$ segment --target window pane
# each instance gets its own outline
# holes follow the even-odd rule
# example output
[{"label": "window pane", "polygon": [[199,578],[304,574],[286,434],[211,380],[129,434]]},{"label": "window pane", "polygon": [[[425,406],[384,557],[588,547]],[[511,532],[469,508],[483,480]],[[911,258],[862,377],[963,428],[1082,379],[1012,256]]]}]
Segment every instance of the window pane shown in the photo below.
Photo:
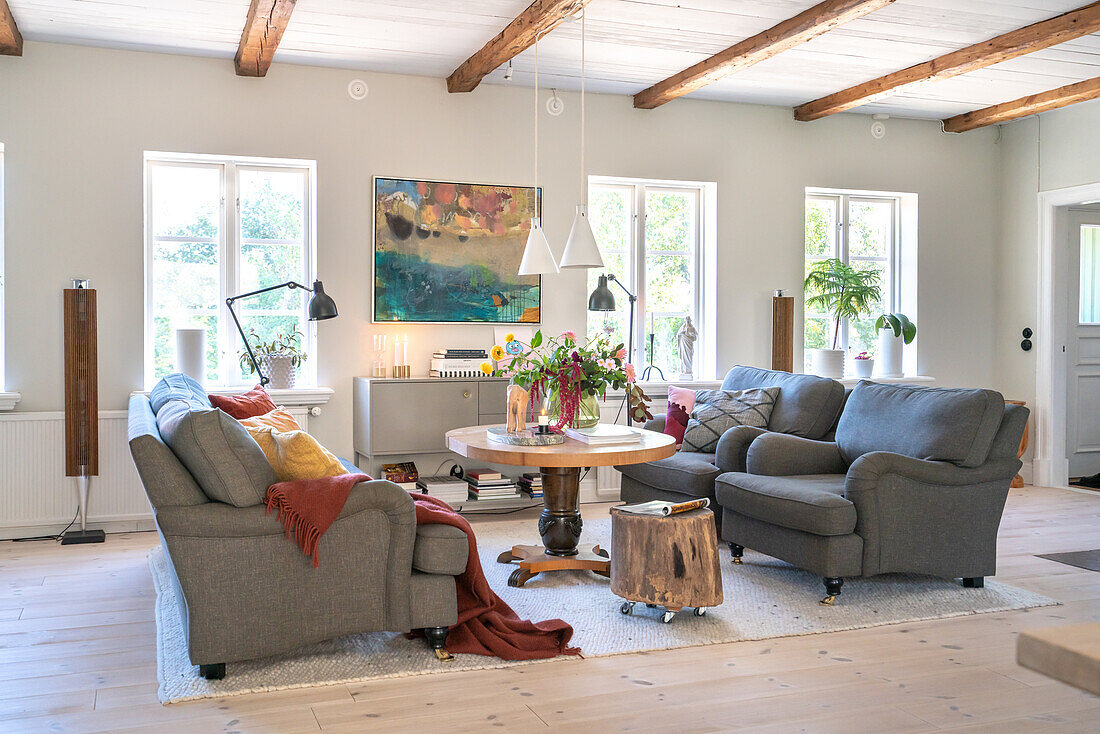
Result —
[{"label": "window pane", "polygon": [[277,171],[244,169],[239,172],[241,203],[241,232],[244,239],[260,239],[301,240],[304,227],[304,199],[306,176],[304,171]]},{"label": "window pane", "polygon": [[651,312],[683,312],[690,313],[694,311],[694,295],[690,270],[690,261],[688,257],[680,255],[661,255],[649,253],[646,259],[646,311]]},{"label": "window pane", "polygon": [[[645,354],[645,367],[651,364],[663,371],[664,379],[675,379],[680,373],[680,362],[676,334],[683,323],[683,316],[661,316],[649,314],[646,321],[644,338]],[[660,374],[650,373],[645,379],[653,380],[660,379]],[[650,335],[653,335],[651,352]],[[638,370],[640,380],[643,370]],[[698,352],[698,342],[695,350]]]},{"label": "window pane", "polygon": [[[175,328],[180,325],[168,316],[155,316],[154,321],[154,377],[158,379],[177,370],[175,354]],[[206,315],[194,315],[183,321],[186,325],[206,328],[206,380],[213,385],[220,381],[218,366],[218,350],[217,317],[216,312]]]},{"label": "window pane", "polygon": [[176,370],[174,329],[199,325],[207,327],[208,379],[217,380],[217,316],[220,297],[219,280],[219,246],[214,243],[170,243],[154,243],[152,264],[154,323],[154,354],[155,376],[159,377]]},{"label": "window pane", "polygon": [[[865,351],[874,356],[877,350],[877,335],[874,328],[874,323],[878,316],[885,311],[884,301],[880,300],[871,305],[870,315],[859,319],[849,321],[849,350],[853,356]],[[858,270],[871,270],[879,273],[884,299],[887,295],[886,263],[859,261],[852,261],[851,266]]]},{"label": "window pane", "polygon": [[[293,281],[305,285],[311,285],[304,282],[303,245],[272,244],[242,244],[241,249],[240,272],[240,292],[249,292],[269,286]],[[301,309],[308,292],[283,288],[240,301],[239,308],[246,310],[291,309]]]},{"label": "window pane", "polygon": [[153,226],[155,236],[218,237],[221,193],[220,169],[216,167],[191,167],[168,165],[154,165],[151,169]]},{"label": "window pane", "polygon": [[[292,338],[295,330],[302,334],[303,318],[300,312],[278,314],[246,315],[241,318],[242,325],[249,338],[249,343],[255,351],[257,344],[268,344],[275,340]],[[244,360],[239,373],[242,380],[247,382],[258,380],[251,368],[251,364],[245,355],[245,351],[238,335],[234,342],[238,348],[234,358],[239,361]],[[297,342],[299,349],[304,348],[300,336]],[[301,291],[294,292],[301,297]]]},{"label": "window pane", "polygon": [[[588,287],[586,293],[591,293],[597,286],[600,275],[614,274],[629,284],[630,274],[627,258],[631,237],[632,188],[602,188],[593,186],[590,190],[590,201],[589,214],[595,237],[605,263],[605,269],[588,269]],[[587,325],[587,335],[590,340],[605,334],[616,344],[626,342],[629,305],[626,294],[613,282],[609,286],[615,296],[616,310],[612,312],[588,312]]]},{"label": "window pane", "polygon": [[807,259],[812,258],[823,258],[834,257],[837,251],[836,244],[837,227],[836,216],[836,206],[834,200],[812,199],[807,199],[805,222],[806,252]]},{"label": "window pane", "polygon": [[849,256],[854,257],[888,257],[890,253],[890,244],[893,238],[893,207],[891,202],[851,200],[849,204]]},{"label": "window pane", "polygon": [[832,347],[833,333],[831,327],[831,323],[827,317],[818,317],[807,314],[804,327],[804,345],[806,349],[823,349]]},{"label": "window pane", "polygon": [[[630,304],[624,291],[612,282],[608,285],[615,298],[616,311],[606,312],[587,312],[588,338],[592,339],[601,334],[610,334],[614,343],[625,343],[627,334],[627,322]],[[592,293],[598,285],[598,276],[609,273],[622,274],[626,278],[626,255],[622,253],[604,253],[605,269],[588,269],[588,294]]]},{"label": "window pane", "polygon": [[645,242],[647,251],[659,250],[690,251],[694,249],[696,238],[696,194],[692,192],[671,192],[647,190],[645,198]]},{"label": "window pane", "polygon": [[1100,323],[1100,226],[1081,226],[1080,264],[1080,288],[1079,321],[1083,324],[1093,324]]},{"label": "window pane", "polygon": [[[631,195],[630,189],[593,188],[590,194],[590,219],[596,240],[602,250],[626,250],[630,241],[630,215],[631,207],[629,199]],[[615,273],[624,277],[626,273]]]}]

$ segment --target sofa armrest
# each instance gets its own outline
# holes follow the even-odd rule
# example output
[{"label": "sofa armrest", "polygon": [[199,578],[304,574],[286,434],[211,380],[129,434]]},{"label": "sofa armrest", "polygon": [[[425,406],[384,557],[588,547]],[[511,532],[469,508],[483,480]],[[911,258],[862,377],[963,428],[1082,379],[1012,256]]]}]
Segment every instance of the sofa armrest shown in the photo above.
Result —
[{"label": "sofa armrest", "polygon": [[723,472],[729,472],[733,471],[746,472],[746,460],[748,448],[756,438],[766,433],[766,429],[747,426],[735,426],[724,433],[719,439],[716,449],[715,464]]},{"label": "sofa armrest", "polygon": [[1023,464],[1017,459],[995,459],[977,467],[961,467],[949,462],[924,460],[890,452],[877,451],[862,455],[853,462],[847,473],[846,488],[855,491],[873,489],[884,476],[893,475],[919,483],[944,486],[969,486],[1004,480],[1011,481]]},{"label": "sofa armrest", "polygon": [[644,429],[656,432],[664,432],[666,420],[664,416],[657,416],[645,422],[643,426]]},{"label": "sofa armrest", "polygon": [[[204,538],[255,537],[285,533],[285,529],[274,512],[268,513],[267,507],[263,504],[242,508],[219,502],[210,502],[202,505],[161,507],[156,510],[156,523],[165,536]],[[392,524],[415,525],[415,511],[412,500],[406,491],[391,482],[382,479],[355,484],[336,522],[366,511],[379,511],[385,513]]]},{"label": "sofa armrest", "polygon": [[757,437],[748,447],[746,458],[746,471],[751,474],[771,476],[788,476],[818,474],[845,474],[848,468],[835,442],[818,441],[786,434],[770,432]]}]

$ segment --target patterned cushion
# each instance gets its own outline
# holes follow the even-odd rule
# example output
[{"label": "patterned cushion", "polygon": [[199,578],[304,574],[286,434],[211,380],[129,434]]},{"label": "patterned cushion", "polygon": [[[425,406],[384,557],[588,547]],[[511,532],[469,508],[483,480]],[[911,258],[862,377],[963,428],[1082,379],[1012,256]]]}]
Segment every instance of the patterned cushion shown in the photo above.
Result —
[{"label": "patterned cushion", "polygon": [[713,390],[701,390],[696,393],[696,404],[691,414],[684,436],[682,451],[714,453],[718,442],[724,432],[738,425],[766,428],[779,391],[778,386],[735,391]]}]

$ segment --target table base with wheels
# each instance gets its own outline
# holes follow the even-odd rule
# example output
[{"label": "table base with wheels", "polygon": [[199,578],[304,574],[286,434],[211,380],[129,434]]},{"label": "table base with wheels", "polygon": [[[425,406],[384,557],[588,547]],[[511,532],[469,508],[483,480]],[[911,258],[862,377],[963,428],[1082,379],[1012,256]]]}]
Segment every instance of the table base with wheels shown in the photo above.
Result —
[{"label": "table base with wheels", "polygon": [[[670,623],[678,612],[682,611],[684,607],[670,607],[665,607],[660,620],[665,624]],[[637,602],[633,601],[624,601],[619,608],[620,613],[627,616],[632,615],[634,607]],[[707,607],[695,607],[693,611],[695,617],[700,617],[705,616],[707,611]],[[645,607],[653,609],[659,608],[659,605],[646,602]]]},{"label": "table base with wheels", "polygon": [[509,586],[518,588],[541,572],[561,570],[589,570],[606,577],[610,576],[609,554],[597,544],[578,546],[583,524],[579,508],[580,468],[564,467],[541,467],[544,508],[540,516],[538,526],[543,546],[518,545],[498,555],[498,563],[519,562],[519,566],[508,579]]}]

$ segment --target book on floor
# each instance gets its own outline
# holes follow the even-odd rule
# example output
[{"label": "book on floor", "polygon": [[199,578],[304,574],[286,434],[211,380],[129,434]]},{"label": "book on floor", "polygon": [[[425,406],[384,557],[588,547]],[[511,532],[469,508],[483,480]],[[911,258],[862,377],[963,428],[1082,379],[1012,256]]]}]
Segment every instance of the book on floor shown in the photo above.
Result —
[{"label": "book on floor", "polygon": [[399,484],[411,482],[415,483],[419,478],[419,473],[414,462],[406,462],[386,464],[382,465],[381,470],[383,479]]},{"label": "book on floor", "polygon": [[677,503],[656,500],[633,505],[625,505],[617,507],[620,511],[643,515],[658,516],[667,516],[709,507],[709,498]]},{"label": "book on floor", "polygon": [[464,476],[468,481],[481,482],[495,480],[500,480],[504,477],[500,472],[485,468],[475,468],[464,471]]}]

